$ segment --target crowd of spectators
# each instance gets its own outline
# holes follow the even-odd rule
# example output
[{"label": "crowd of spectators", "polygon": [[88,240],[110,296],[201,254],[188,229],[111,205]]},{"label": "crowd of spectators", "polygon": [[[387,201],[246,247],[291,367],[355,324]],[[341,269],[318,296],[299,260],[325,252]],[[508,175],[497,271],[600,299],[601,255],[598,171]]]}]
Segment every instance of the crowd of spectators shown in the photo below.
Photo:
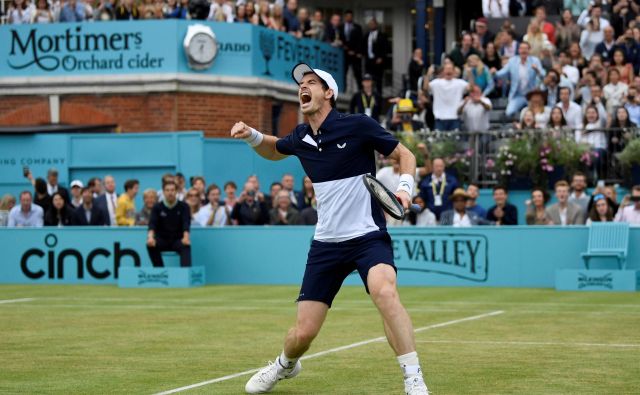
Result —
[{"label": "crowd of spectators", "polygon": [[[149,188],[143,191],[143,207],[137,208],[135,203],[140,183],[134,179],[126,180],[118,196],[115,177],[107,175],[103,179],[91,178],[86,185],[80,180],[73,180],[68,190],[58,183],[58,172],[52,168],[45,179],[29,176],[35,191],[25,190],[17,198],[9,194],[4,195],[0,201],[0,226],[16,227],[117,226],[147,226],[153,229],[159,220],[158,212],[175,210],[177,202],[184,208],[183,212],[178,211],[174,216],[185,216],[175,220],[182,228],[257,225],[313,225],[317,223],[316,199],[312,181],[305,176],[297,189],[292,174],[284,174],[280,182],[273,182],[265,194],[256,175],[249,176],[241,189],[232,181],[225,183],[222,189],[216,184],[206,185],[205,178],[198,176],[190,178],[189,187],[182,173],[163,175],[160,190]],[[402,221],[387,218],[388,226],[429,226],[518,225],[518,208],[509,202],[507,188],[500,186],[493,187],[493,207],[481,207],[478,203],[480,187],[472,182],[465,190],[451,174],[447,173],[443,159],[435,158],[427,166],[418,168],[416,195],[413,200],[421,208],[419,212],[412,212]],[[640,225],[640,185],[632,188],[630,193],[619,200],[615,187],[599,184],[588,196],[586,175],[576,172],[569,183],[560,180],[555,186],[556,203],[548,206],[549,197],[546,190],[534,189],[526,205],[526,225],[582,225],[597,221],[617,221]],[[377,178],[391,190],[396,190],[400,177],[398,163],[392,163],[378,171]],[[170,240],[165,236],[167,245],[181,240],[177,236]]]}]

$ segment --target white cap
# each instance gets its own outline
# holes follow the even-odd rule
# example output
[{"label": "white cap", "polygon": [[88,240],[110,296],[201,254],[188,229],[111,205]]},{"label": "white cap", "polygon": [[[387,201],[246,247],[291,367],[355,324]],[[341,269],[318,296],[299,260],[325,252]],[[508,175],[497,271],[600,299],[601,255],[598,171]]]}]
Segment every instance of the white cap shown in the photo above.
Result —
[{"label": "white cap", "polygon": [[82,188],[84,187],[82,181],[78,180],[73,180],[70,185],[71,188],[76,187]]},{"label": "white cap", "polygon": [[329,73],[319,69],[313,69],[308,65],[304,63],[298,63],[292,70],[292,77],[297,84],[300,84],[304,76],[309,73],[313,73],[317,75],[321,80],[325,82],[330,89],[334,92],[333,98],[337,100],[339,91],[337,84],[334,79]]}]

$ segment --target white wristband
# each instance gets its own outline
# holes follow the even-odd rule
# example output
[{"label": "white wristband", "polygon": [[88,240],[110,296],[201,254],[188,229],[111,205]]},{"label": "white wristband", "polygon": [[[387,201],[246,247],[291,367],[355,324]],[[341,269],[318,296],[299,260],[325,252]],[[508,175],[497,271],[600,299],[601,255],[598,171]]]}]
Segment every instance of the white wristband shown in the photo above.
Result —
[{"label": "white wristband", "polygon": [[264,136],[262,133],[253,128],[250,128],[252,134],[243,140],[252,147],[254,147],[258,146],[262,143]]},{"label": "white wristband", "polygon": [[397,191],[404,191],[408,193],[411,198],[413,196],[414,178],[412,175],[408,174],[401,174],[399,182],[397,189]]}]

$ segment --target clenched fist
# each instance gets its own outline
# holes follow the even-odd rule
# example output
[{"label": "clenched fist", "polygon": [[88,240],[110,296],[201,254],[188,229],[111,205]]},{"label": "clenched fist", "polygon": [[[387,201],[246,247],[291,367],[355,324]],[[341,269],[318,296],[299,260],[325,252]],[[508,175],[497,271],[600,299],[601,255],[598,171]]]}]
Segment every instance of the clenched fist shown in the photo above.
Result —
[{"label": "clenched fist", "polygon": [[251,128],[248,126],[243,122],[237,122],[232,128],[230,132],[231,137],[233,138],[240,139],[244,139],[248,138],[251,134]]}]

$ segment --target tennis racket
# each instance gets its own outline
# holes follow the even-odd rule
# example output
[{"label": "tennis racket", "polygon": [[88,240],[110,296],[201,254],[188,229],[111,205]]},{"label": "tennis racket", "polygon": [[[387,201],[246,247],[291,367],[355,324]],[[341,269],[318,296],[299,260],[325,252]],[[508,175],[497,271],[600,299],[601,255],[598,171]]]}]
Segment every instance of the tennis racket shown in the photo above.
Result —
[{"label": "tennis racket", "polygon": [[[384,211],[392,217],[399,220],[404,219],[406,213],[401,203],[398,199],[395,194],[390,191],[379,181],[371,175],[365,174],[362,178],[366,188],[372,196],[380,205]],[[419,212],[421,207],[415,203],[410,206],[410,211]]]}]

